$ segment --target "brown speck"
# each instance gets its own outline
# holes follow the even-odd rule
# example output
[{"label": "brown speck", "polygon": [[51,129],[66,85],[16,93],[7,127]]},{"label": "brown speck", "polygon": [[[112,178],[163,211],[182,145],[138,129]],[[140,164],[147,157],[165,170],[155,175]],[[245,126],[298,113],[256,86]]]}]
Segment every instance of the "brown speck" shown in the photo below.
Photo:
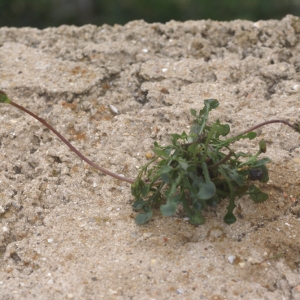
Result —
[{"label": "brown speck", "polygon": [[164,94],[169,94],[169,92],[167,88],[163,87],[164,88],[161,88],[160,92]]},{"label": "brown speck", "polygon": [[154,157],[153,153],[149,152],[148,151],[145,155],[146,158],[148,159],[152,159]]},{"label": "brown speck", "polygon": [[71,110],[75,110],[77,106],[77,104],[76,103],[72,103],[62,102],[61,105],[63,108],[70,108]]},{"label": "brown speck", "polygon": [[71,68],[71,73],[74,75],[80,74],[83,75],[86,73],[86,70],[83,69],[78,66],[76,68],[75,66],[72,70]]}]

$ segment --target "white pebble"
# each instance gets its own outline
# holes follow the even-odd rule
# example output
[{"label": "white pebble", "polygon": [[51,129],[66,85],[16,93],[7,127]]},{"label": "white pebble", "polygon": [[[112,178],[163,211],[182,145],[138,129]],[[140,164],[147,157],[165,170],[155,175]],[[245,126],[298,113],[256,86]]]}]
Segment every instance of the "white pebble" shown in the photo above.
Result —
[{"label": "white pebble", "polygon": [[115,106],[111,105],[109,105],[109,107],[112,113],[117,114],[118,114],[118,110]]},{"label": "white pebble", "polygon": [[232,265],[234,261],[235,261],[236,257],[235,255],[234,255],[230,255],[228,256],[228,260]]}]

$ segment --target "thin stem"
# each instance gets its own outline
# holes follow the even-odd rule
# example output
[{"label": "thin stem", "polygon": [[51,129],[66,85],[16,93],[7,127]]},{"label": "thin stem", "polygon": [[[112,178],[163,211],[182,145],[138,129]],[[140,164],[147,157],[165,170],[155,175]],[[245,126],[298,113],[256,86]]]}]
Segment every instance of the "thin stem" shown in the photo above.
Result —
[{"label": "thin stem", "polygon": [[233,152],[231,150],[223,159],[216,163],[207,167],[210,169],[213,169],[218,167],[220,165],[224,163],[232,156]]},{"label": "thin stem", "polygon": [[43,119],[39,117],[30,111],[14,102],[10,100],[10,104],[30,115],[47,127],[50,130],[60,139],[78,156],[88,164],[98,170],[105,174],[117,179],[120,180],[124,181],[128,183],[132,184],[136,181],[133,179],[127,178],[109,171],[100,166],[95,163],[94,163],[87,158],[79,151],[67,140],[57,131],[49,124]]},{"label": "thin stem", "polygon": [[282,123],[289,126],[290,127],[295,130],[295,127],[287,121],[285,120],[278,120],[274,119],[276,120],[271,120],[263,122],[244,131],[237,135],[237,136],[245,134],[250,132],[260,127],[273,123]]}]

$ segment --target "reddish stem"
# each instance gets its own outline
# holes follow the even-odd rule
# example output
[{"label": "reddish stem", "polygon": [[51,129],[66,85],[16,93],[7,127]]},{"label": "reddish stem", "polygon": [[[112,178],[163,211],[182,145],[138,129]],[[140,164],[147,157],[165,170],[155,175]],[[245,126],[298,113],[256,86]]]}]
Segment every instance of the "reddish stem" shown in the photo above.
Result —
[{"label": "reddish stem", "polygon": [[295,130],[295,127],[287,121],[285,120],[271,120],[263,122],[244,131],[237,135],[240,135],[245,134],[254,130],[260,127],[273,123],[282,123],[289,126],[290,127]]},{"label": "reddish stem", "polygon": [[10,100],[10,104],[30,115],[36,119],[44,125],[50,130],[60,139],[78,156],[88,164],[93,167],[105,174],[117,179],[120,180],[133,184],[135,180],[121,176],[117,174],[113,173],[94,163],[87,158],[80,152],[68,141],[57,131],[49,124],[44,120],[25,108],[17,104]]}]

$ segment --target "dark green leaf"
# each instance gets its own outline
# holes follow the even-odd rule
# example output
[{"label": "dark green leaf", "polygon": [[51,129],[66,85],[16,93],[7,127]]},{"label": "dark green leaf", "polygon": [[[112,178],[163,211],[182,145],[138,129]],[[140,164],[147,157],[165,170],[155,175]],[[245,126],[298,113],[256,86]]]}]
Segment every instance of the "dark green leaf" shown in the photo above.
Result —
[{"label": "dark green leaf", "polygon": [[136,198],[139,198],[142,193],[142,190],[145,184],[144,183],[140,178],[137,178],[133,184],[131,186],[131,191],[132,195]]},{"label": "dark green leaf", "polygon": [[213,207],[220,203],[220,199],[218,195],[216,193],[213,197],[207,200],[206,199],[206,204],[210,206],[214,206]]},{"label": "dark green leaf", "polygon": [[190,223],[194,225],[200,225],[204,224],[205,220],[203,216],[202,217],[202,212],[200,211],[196,211],[189,215],[188,213],[189,220],[190,218]]},{"label": "dark green leaf", "polygon": [[224,215],[224,220],[226,224],[232,224],[236,222],[236,218],[233,213],[226,213],[225,217]]},{"label": "dark green leaf", "polygon": [[191,145],[190,145],[187,150],[189,152],[193,154],[196,154],[197,149],[198,151],[197,147],[198,149],[198,145],[199,144],[195,143]]},{"label": "dark green leaf", "polygon": [[140,213],[136,216],[135,221],[137,225],[141,225],[144,224],[150,220],[152,216],[152,210],[150,210],[144,213]]},{"label": "dark green leaf", "polygon": [[148,194],[150,189],[150,185],[148,185],[144,184],[142,187],[141,191],[142,195],[142,197],[148,196],[146,195]]},{"label": "dark green leaf", "polygon": [[134,210],[138,210],[143,209],[146,204],[146,202],[141,198],[139,198],[139,199],[135,201],[132,205],[132,206]]},{"label": "dark green leaf", "polygon": [[262,166],[261,167],[261,168],[263,172],[263,176],[261,180],[260,181],[260,182],[267,183],[269,181],[268,170],[266,166],[264,165]]},{"label": "dark green leaf", "polygon": [[265,193],[261,192],[261,190],[254,185],[250,185],[249,189],[249,193],[251,198],[254,202],[259,203],[266,201],[268,199],[268,195]]},{"label": "dark green leaf", "polygon": [[249,187],[246,183],[244,186],[241,186],[236,189],[235,194],[238,196],[246,195],[244,194],[248,191]]}]

